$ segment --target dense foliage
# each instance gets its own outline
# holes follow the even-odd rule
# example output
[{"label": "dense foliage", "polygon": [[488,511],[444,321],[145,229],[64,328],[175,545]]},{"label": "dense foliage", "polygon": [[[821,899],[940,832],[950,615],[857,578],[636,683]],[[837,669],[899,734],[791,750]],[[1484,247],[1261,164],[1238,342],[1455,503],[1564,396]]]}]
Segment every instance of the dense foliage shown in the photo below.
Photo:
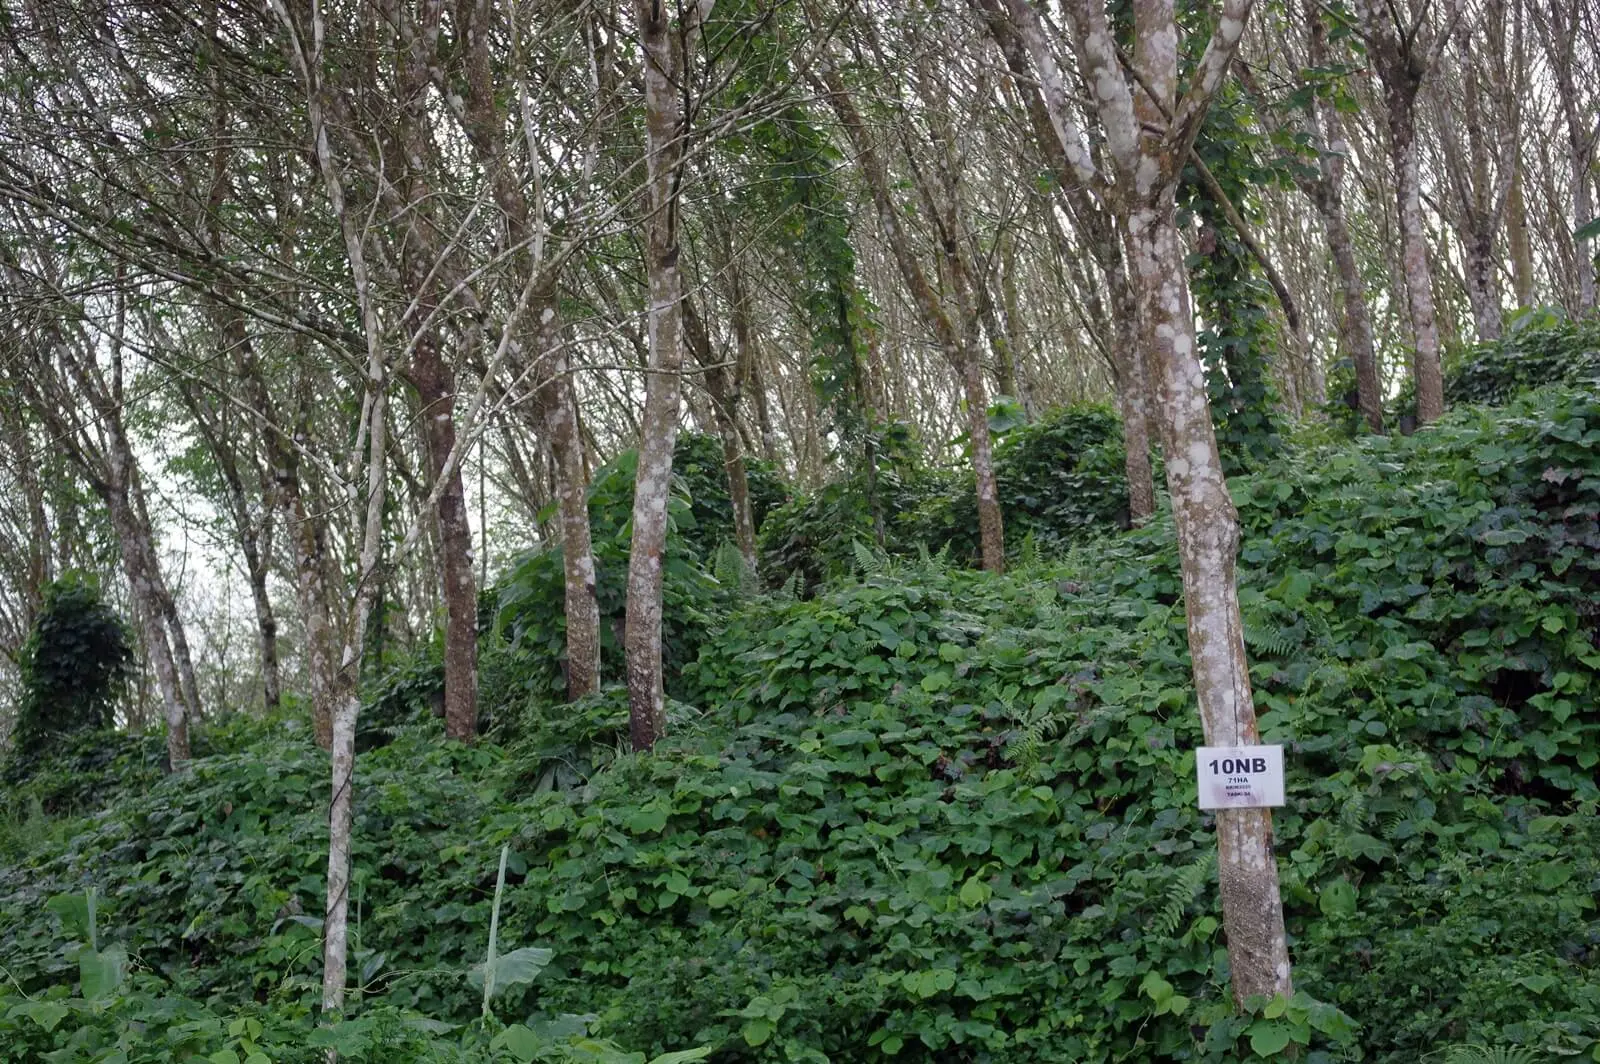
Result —
[{"label": "dense foliage", "polygon": [[[133,660],[132,642],[124,624],[103,599],[95,581],[81,573],[67,573],[46,587],[42,606],[19,657],[22,692],[13,744],[18,759],[28,759],[73,733],[111,728],[116,703],[128,678]],[[7,773],[14,776],[23,766],[13,763]]]},{"label": "dense foliage", "polygon": [[[644,1052],[711,1046],[718,1060],[1132,1061],[1257,1059],[1414,1061],[1467,1045],[1520,1048],[1534,1059],[1600,1059],[1600,835],[1596,693],[1600,688],[1600,404],[1591,392],[1541,392],[1500,411],[1467,410],[1414,437],[1373,438],[1294,455],[1234,484],[1244,531],[1241,595],[1263,733],[1289,746],[1289,804],[1275,820],[1299,995],[1235,1017],[1215,907],[1211,820],[1195,808],[1191,747],[1198,742],[1171,525],[1163,520],[997,576],[853,549],[853,572],[802,600],[782,594],[725,602],[679,677],[671,736],[646,758],[623,752],[624,702],[612,691],[569,708],[523,697],[507,744],[443,745],[433,721],[401,727],[359,762],[355,828],[356,1018],[326,1034],[310,1035],[325,838],[325,760],[304,734],[268,720],[230,736],[189,775],[112,791],[106,811],[39,838],[0,873],[0,951],[15,982],[0,990],[0,1042],[52,1060],[180,1059],[189,1051],[290,1062],[334,1037],[352,1060],[519,1060],[571,1052],[580,1026]],[[504,949],[543,947],[545,970],[496,996],[489,1022],[468,971],[485,956],[501,846],[510,846],[498,931]],[[94,891],[102,944],[87,947],[75,901]]]},{"label": "dense foliage", "polygon": [[1548,309],[1529,309],[1514,317],[1503,339],[1469,346],[1445,364],[1445,397],[1453,403],[1504,403],[1520,392],[1554,382],[1600,388],[1600,320],[1565,321]]},{"label": "dense foliage", "polygon": [[[903,431],[886,434],[870,498],[865,470],[830,483],[810,495],[798,495],[772,513],[761,536],[768,581],[776,587],[795,576],[804,591],[856,571],[856,544],[876,545],[899,557],[944,552],[961,563],[977,558],[979,551],[975,492],[971,475],[932,470],[911,458],[912,448]],[[1031,539],[1036,549],[1058,549],[1086,535],[1127,525],[1127,507],[1119,424],[1111,410],[1099,405],[1081,405],[1054,411],[1034,423],[1026,423],[1005,405],[991,411],[991,427],[995,435],[995,468],[1008,541],[1018,550]]]}]

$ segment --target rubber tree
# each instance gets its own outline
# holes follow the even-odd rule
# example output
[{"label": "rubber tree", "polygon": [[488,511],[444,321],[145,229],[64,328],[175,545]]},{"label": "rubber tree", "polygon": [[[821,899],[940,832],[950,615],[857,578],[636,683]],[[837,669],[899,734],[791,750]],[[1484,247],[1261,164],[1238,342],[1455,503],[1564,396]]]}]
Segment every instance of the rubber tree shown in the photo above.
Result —
[{"label": "rubber tree", "polygon": [[1401,242],[1401,260],[1414,346],[1413,365],[1418,423],[1426,425],[1442,416],[1444,407],[1439,328],[1422,202],[1417,103],[1420,91],[1453,32],[1459,13],[1457,0],[1442,0],[1437,30],[1430,23],[1430,4],[1416,3],[1414,13],[1406,18],[1404,7],[1370,0],[1355,0],[1370,64],[1382,87],[1386,114],[1387,143],[1395,176],[1395,192]]},{"label": "rubber tree", "polygon": [[[1196,338],[1183,241],[1176,222],[1176,187],[1202,121],[1233,59],[1253,0],[1225,0],[1198,61],[1180,93],[1180,39],[1174,0],[1135,0],[1132,6],[1132,50],[1126,68],[1104,6],[1096,0],[1067,0],[1068,19],[1082,79],[1092,90],[1092,113],[1099,120],[1105,170],[1098,169],[1060,81],[1045,93],[1054,126],[1072,165],[1084,174],[1119,223],[1140,318],[1144,360],[1158,389],[1157,413],[1176,528],[1196,697],[1207,744],[1223,746],[1253,745],[1258,736],[1236,581],[1239,524],[1223,473]],[[1219,884],[1235,999],[1241,1007],[1252,997],[1291,994],[1292,985],[1269,809],[1236,809],[1217,812]],[[1008,0],[1008,10],[1035,60],[1054,54],[1040,18],[1026,0]]]}]

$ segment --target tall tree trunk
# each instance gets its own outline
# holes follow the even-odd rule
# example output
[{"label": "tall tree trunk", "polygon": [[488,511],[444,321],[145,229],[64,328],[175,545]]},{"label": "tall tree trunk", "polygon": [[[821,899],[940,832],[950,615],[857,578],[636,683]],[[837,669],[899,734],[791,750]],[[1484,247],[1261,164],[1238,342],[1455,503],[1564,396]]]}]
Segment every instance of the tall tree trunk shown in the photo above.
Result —
[{"label": "tall tree trunk", "polygon": [[[1343,315],[1341,335],[1356,371],[1357,405],[1371,432],[1381,434],[1384,430],[1381,385],[1379,381],[1374,331],[1367,300],[1365,283],[1358,266],[1347,221],[1344,198],[1344,163],[1350,153],[1342,116],[1334,102],[1318,94],[1312,106],[1311,119],[1319,144],[1319,177],[1303,184],[1322,218],[1326,239],[1339,276]],[[1328,60],[1327,31],[1320,8],[1314,3],[1307,7],[1310,46],[1309,55],[1313,66],[1326,66]]]},{"label": "tall tree trunk", "polygon": [[1437,420],[1444,412],[1440,343],[1421,199],[1420,162],[1416,139],[1414,95],[1407,96],[1401,91],[1388,91],[1390,148],[1396,176],[1396,197],[1401,239],[1402,263],[1414,344],[1412,371],[1415,385],[1418,423],[1425,425]]},{"label": "tall tree trunk", "polygon": [[534,307],[538,315],[535,401],[555,468],[555,492],[562,537],[567,660],[567,694],[573,701],[600,689],[601,638],[596,571],[588,509],[583,441],[579,430],[576,389],[573,384],[555,296],[552,291]]},{"label": "tall tree trunk", "polygon": [[1383,87],[1388,127],[1388,145],[1394,173],[1402,268],[1414,348],[1412,369],[1416,392],[1418,422],[1425,425],[1438,419],[1444,412],[1439,330],[1421,199],[1420,154],[1417,139],[1417,97],[1426,78],[1455,29],[1460,0],[1444,0],[1439,4],[1441,25],[1435,33],[1421,20],[1404,36],[1395,27],[1392,8],[1372,0],[1356,0],[1371,64]]},{"label": "tall tree trunk", "polygon": [[[1255,745],[1259,740],[1237,593],[1238,521],[1219,460],[1202,367],[1197,359],[1181,237],[1173,223],[1173,204],[1166,200],[1132,214],[1130,241],[1141,310],[1154,344],[1150,351],[1161,394],[1163,448],[1177,534],[1195,687],[1207,746]],[[1219,881],[1235,999],[1291,993],[1290,970],[1269,809],[1232,809],[1217,811]]]},{"label": "tall tree trunk", "polygon": [[445,612],[444,679],[444,720],[447,737],[468,743],[477,736],[477,601],[472,538],[459,461],[450,461],[458,443],[454,416],[455,376],[444,361],[435,336],[429,331],[418,337],[410,376],[417,389],[430,474],[437,487],[436,518]]},{"label": "tall tree trunk", "polygon": [[1519,151],[1517,161],[1517,171],[1512,180],[1507,201],[1507,240],[1512,268],[1513,292],[1518,308],[1532,307],[1535,298],[1533,257],[1528,232],[1528,217],[1522,189],[1523,185],[1522,164]]},{"label": "tall tree trunk", "polygon": [[[586,456],[569,356],[563,339],[557,285],[560,266],[543,260],[547,224],[539,179],[532,180],[539,209],[531,205],[504,143],[506,123],[491,64],[492,4],[486,0],[462,0],[455,10],[465,43],[465,68],[468,91],[463,116],[473,149],[488,173],[522,283],[534,286],[533,406],[554,464],[554,488],[562,532],[568,699],[575,700],[599,689],[601,644],[595,566],[588,512]],[[525,86],[519,74],[511,78],[522,119],[528,121]],[[538,160],[529,162],[537,175]]]},{"label": "tall tree trunk", "polygon": [[[1095,184],[1096,170],[1068,115],[1070,96],[1044,35],[1042,24],[1026,0],[968,0],[981,14],[1017,82],[1030,118],[1035,140],[1054,170],[1068,208],[1088,237],[1089,250],[1105,277],[1113,308],[1111,359],[1116,370],[1118,399],[1123,425],[1130,522],[1138,527],[1155,513],[1155,493],[1147,417],[1148,378],[1138,346],[1144,342],[1135,319],[1137,307],[1130,288],[1124,253],[1111,220],[1085,190]],[[1051,211],[1050,223],[1056,225],[1055,211]]]},{"label": "tall tree trunk", "polygon": [[1156,504],[1150,448],[1147,401],[1150,391],[1143,352],[1149,349],[1150,341],[1141,328],[1140,306],[1132,290],[1121,252],[1115,254],[1106,272],[1106,282],[1111,296],[1112,338],[1118,378],[1117,395],[1122,418],[1125,450],[1124,470],[1128,488],[1130,523],[1136,527],[1144,524],[1155,514]]},{"label": "tall tree trunk", "polygon": [[[1131,84],[1103,8],[1096,0],[1073,0],[1068,5],[1086,83],[1097,87],[1095,100],[1115,178],[1104,191],[1123,222],[1129,269],[1147,349],[1146,363],[1159,386],[1161,431],[1181,563],[1193,677],[1207,743],[1222,745],[1251,743],[1258,735],[1236,585],[1237,518],[1223,474],[1197,344],[1182,241],[1175,218],[1177,180],[1213,95],[1226,73],[1252,7],[1251,0],[1227,0],[1181,98],[1178,92],[1178,25],[1172,0],[1135,0]],[[1250,996],[1290,996],[1292,985],[1269,809],[1220,810],[1217,817],[1219,879],[1235,1001],[1242,1008]],[[1081,143],[1070,111],[1052,108],[1066,143]]]},{"label": "tall tree trunk", "polygon": [[[650,358],[638,455],[626,611],[625,650],[630,709],[630,737],[635,750],[649,750],[665,731],[662,643],[662,592],[668,502],[680,404],[682,283],[679,265],[678,187],[682,172],[682,120],[676,86],[682,76],[668,0],[634,0],[644,65],[648,210],[646,253]],[[678,32],[686,52],[691,26],[679,25]]]},{"label": "tall tree trunk", "polygon": [[154,670],[165,722],[167,758],[170,771],[181,771],[190,759],[189,718],[157,585],[160,575],[149,571],[149,562],[155,555],[148,527],[140,524],[129,496],[130,456],[119,454],[114,447],[107,456],[110,475],[101,492],[116,532],[125,576],[128,582],[146,653]]}]

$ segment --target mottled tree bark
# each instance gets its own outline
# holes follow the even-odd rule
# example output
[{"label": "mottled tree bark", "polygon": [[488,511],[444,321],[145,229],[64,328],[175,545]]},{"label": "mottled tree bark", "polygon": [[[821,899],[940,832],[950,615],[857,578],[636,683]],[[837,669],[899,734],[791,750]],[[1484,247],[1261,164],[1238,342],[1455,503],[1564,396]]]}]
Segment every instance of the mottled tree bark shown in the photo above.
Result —
[{"label": "mottled tree bark", "polygon": [[562,538],[567,660],[567,691],[569,700],[575,700],[600,689],[601,625],[596,586],[597,579],[588,510],[583,443],[577,417],[577,398],[553,292],[534,307],[538,316],[535,403],[555,469],[554,486]]},{"label": "mottled tree bark", "polygon": [[[459,462],[449,462],[458,442],[454,414],[455,376],[440,352],[437,338],[426,331],[418,337],[409,376],[418,393],[424,441],[431,479],[442,484],[435,510],[445,614],[444,665],[444,719],[446,735],[458,741],[473,741],[477,728],[477,601],[472,538]],[[426,264],[412,263],[412,268],[426,271]]]},{"label": "mottled tree bark", "polygon": [[1421,199],[1420,155],[1417,142],[1417,98],[1424,81],[1453,29],[1457,13],[1455,0],[1441,4],[1442,30],[1430,35],[1421,21],[1403,36],[1397,31],[1391,9],[1372,0],[1357,0],[1372,67],[1383,85],[1390,156],[1395,175],[1395,192],[1401,242],[1401,260],[1414,347],[1412,370],[1415,385],[1418,423],[1426,425],[1440,418],[1444,410],[1439,330]]},{"label": "mottled tree bark", "polygon": [[[1239,529],[1217,449],[1203,368],[1200,364],[1175,203],[1178,178],[1206,110],[1231,61],[1251,7],[1251,0],[1228,0],[1183,96],[1178,96],[1178,31],[1173,0],[1134,0],[1132,84],[1128,80],[1103,7],[1094,0],[1071,0],[1068,6],[1086,82],[1096,87],[1095,106],[1114,173],[1100,185],[1124,226],[1129,272],[1138,307],[1147,364],[1159,387],[1159,420],[1178,541],[1195,690],[1207,742],[1220,745],[1248,743],[1257,735],[1235,576]],[[1268,809],[1220,811],[1217,816],[1219,881],[1235,998],[1240,1007],[1252,996],[1288,995],[1293,991]],[[1063,143],[1081,143],[1076,129],[1064,129]],[[1054,117],[1065,124],[1071,113],[1063,110]]]},{"label": "mottled tree bark", "polygon": [[681,35],[685,52],[691,27],[681,24],[675,33],[667,0],[634,0],[644,64],[648,217],[646,247],[649,300],[648,316],[650,357],[638,457],[626,609],[625,652],[630,708],[630,737],[635,750],[648,750],[665,732],[662,644],[662,592],[668,502],[680,403],[682,284],[679,262],[678,192],[682,171],[682,119],[677,92]]}]

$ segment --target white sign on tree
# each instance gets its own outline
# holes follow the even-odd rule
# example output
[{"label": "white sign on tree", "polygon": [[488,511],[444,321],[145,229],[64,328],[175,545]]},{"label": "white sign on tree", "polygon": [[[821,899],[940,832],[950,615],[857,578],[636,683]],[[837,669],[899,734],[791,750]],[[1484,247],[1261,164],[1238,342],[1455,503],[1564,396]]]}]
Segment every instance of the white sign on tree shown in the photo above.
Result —
[{"label": "white sign on tree", "polygon": [[1281,806],[1285,804],[1284,791],[1283,750],[1281,745],[1265,746],[1203,747],[1197,748],[1197,765],[1199,806],[1203,809],[1224,809]]}]

